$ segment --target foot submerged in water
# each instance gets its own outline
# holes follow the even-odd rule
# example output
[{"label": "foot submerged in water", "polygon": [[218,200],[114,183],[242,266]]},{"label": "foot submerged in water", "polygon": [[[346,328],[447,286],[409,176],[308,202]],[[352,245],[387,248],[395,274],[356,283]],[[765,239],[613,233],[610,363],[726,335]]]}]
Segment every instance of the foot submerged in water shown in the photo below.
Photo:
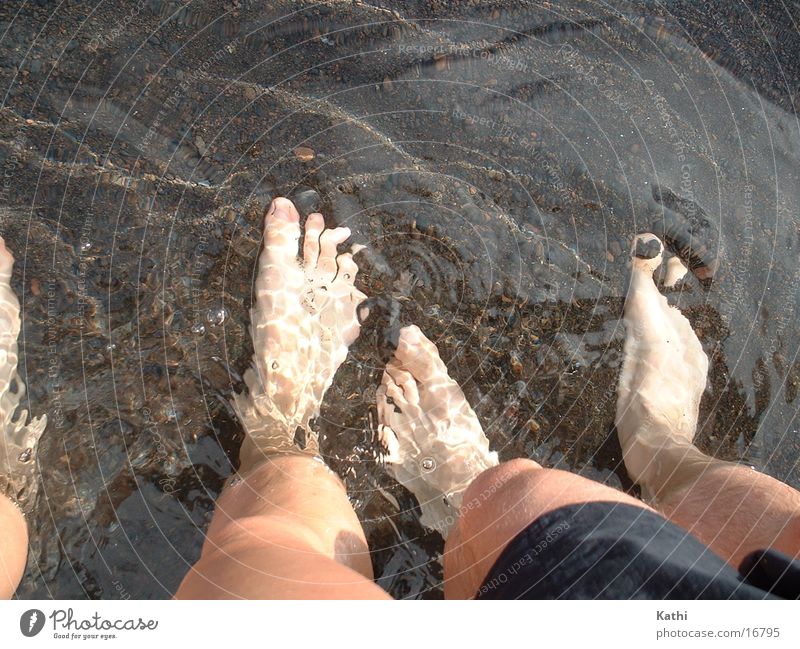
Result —
[{"label": "foot submerged in water", "polygon": [[663,261],[664,246],[655,235],[647,233],[635,237],[632,252],[632,275],[624,309],[626,336],[624,346],[624,360],[619,382],[616,417],[615,421],[626,467],[632,480],[641,485],[647,496],[652,497],[663,480],[659,455],[662,451],[692,447],[697,425],[700,400],[706,384],[708,360],[687,318],[676,308],[670,305],[655,285],[653,274]]},{"label": "foot submerged in water", "polygon": [[[259,257],[254,306],[251,311],[251,331],[254,347],[253,366],[243,375],[248,392],[234,396],[234,406],[247,434],[240,453],[240,473],[260,462],[267,453],[301,450],[318,454],[318,441],[309,428],[309,421],[318,415],[322,400],[347,352],[359,333],[358,307],[367,297],[354,286],[358,268],[351,252],[338,254],[337,247],[351,237],[349,228],[326,229],[323,216],[315,212],[306,219],[302,262],[298,257],[300,230],[299,215],[292,202],[284,198],[276,198],[265,215],[265,246]],[[298,449],[294,440],[298,427],[305,431],[305,449]]]},{"label": "foot submerged in water", "polygon": [[18,299],[11,288],[10,283],[14,258],[0,237],[0,420],[2,427],[0,435],[0,493],[9,497],[26,510],[32,505],[38,490],[38,477],[36,473],[36,448],[47,421],[45,415],[27,422],[28,412],[24,410],[17,411],[18,406],[25,394],[25,385],[17,374],[18,352],[17,341],[21,325]]},{"label": "foot submerged in water", "polygon": [[437,530],[446,538],[462,504],[463,493],[475,477],[486,469],[498,464],[497,453],[489,451],[489,443],[475,414],[457,383],[451,379],[435,345],[415,325],[401,329],[396,355],[387,365],[377,397],[381,439],[387,450],[385,461],[392,475],[416,496],[422,510],[421,522],[427,527]]}]

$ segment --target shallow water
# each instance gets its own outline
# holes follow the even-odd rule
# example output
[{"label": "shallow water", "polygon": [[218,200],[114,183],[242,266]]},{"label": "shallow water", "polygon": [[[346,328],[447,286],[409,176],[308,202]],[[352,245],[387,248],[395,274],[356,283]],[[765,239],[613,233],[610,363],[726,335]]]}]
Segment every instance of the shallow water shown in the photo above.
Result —
[{"label": "shallow water", "polygon": [[[242,434],[228,403],[252,354],[248,310],[265,205],[276,195],[292,196],[303,214],[319,209],[365,245],[361,289],[396,300],[402,323],[415,322],[435,341],[503,459],[526,456],[628,489],[613,428],[629,242],[635,233],[688,218],[720,268],[709,286],[692,279],[669,298],[688,314],[711,360],[709,386],[701,407],[699,445],[720,457],[745,461],[800,487],[798,420],[798,220],[800,137],[796,115],[798,64],[797,12],[711,2],[703,13],[682,3],[459,3],[373,2],[162,2],[146,0],[58,8],[14,1],[0,7],[2,233],[17,259],[13,282],[24,307],[23,358],[31,410],[50,419],[38,453],[44,479],[21,597],[169,597],[197,555],[221,485],[230,472]],[[370,539],[378,581],[397,597],[440,597],[440,540],[420,527],[414,500],[377,465],[369,418],[382,368],[368,329],[338,374],[318,421],[323,451],[345,482]]]}]

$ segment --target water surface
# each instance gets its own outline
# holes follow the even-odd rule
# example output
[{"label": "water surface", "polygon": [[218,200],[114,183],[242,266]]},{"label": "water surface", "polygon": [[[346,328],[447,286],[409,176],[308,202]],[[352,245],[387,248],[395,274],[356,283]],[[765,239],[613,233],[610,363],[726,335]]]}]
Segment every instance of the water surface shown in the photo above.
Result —
[{"label": "water surface", "polygon": [[[697,443],[720,458],[745,461],[798,487],[798,226],[800,133],[794,107],[798,91],[798,11],[764,3],[625,3],[563,2],[443,3],[401,2],[126,1],[57,5],[14,0],[0,8],[1,60],[0,156],[4,170],[1,231],[17,259],[13,282],[24,308],[23,357],[31,410],[50,419],[38,453],[44,480],[21,597],[170,597],[199,552],[218,492],[233,468],[242,434],[228,403],[252,354],[248,314],[264,209],[274,195],[292,196],[303,214],[318,209],[366,245],[360,288],[399,303],[401,323],[415,322],[436,342],[453,375],[462,385],[502,459],[524,456],[629,489],[613,429],[615,389],[621,362],[621,313],[628,272],[627,250],[635,232],[689,223],[720,267],[709,286],[692,279],[669,296],[690,318],[712,363]],[[370,416],[382,370],[371,330],[366,332],[337,376],[318,421],[325,456],[343,478],[370,539],[378,582],[398,597],[440,597],[439,537],[420,528],[415,501],[376,464]]]}]

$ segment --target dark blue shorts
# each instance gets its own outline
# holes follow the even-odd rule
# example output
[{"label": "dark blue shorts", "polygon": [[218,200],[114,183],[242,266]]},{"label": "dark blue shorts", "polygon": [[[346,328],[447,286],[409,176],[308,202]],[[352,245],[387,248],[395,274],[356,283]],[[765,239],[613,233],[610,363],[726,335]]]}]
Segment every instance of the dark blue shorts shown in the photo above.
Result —
[{"label": "dark blue shorts", "polygon": [[564,507],[540,517],[512,540],[495,563],[475,599],[741,599],[800,598],[800,563],[775,550],[760,551],[747,556],[738,572],[706,546],[682,529],[661,516],[643,508],[617,503],[596,502]]}]

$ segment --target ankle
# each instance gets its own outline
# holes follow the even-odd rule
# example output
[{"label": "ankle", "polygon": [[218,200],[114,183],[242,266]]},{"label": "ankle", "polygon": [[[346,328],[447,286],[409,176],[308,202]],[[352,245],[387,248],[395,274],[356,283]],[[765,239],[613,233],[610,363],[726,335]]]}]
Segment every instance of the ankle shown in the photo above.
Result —
[{"label": "ankle", "polygon": [[625,465],[632,480],[641,487],[644,500],[656,503],[693,483],[711,466],[722,462],[705,454],[694,445],[683,441],[667,440],[659,444],[637,439],[628,445],[624,452]]}]

